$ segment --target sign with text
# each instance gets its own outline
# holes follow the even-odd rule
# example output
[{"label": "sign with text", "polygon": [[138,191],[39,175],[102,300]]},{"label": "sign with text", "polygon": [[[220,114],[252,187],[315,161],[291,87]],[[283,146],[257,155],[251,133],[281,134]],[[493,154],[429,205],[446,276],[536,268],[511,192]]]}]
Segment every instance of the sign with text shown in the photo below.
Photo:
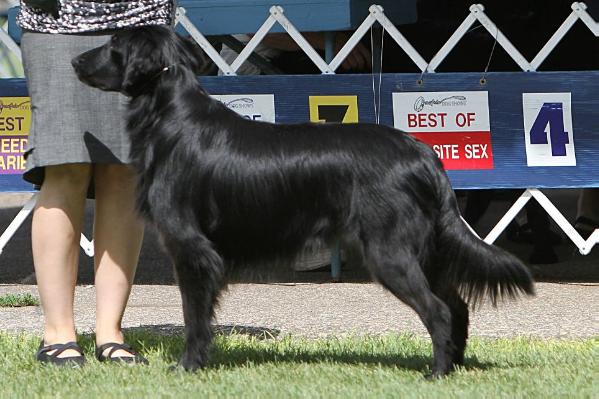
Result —
[{"label": "sign with text", "polygon": [[571,109],[571,93],[522,93],[525,140],[526,146],[527,166],[576,166],[576,160]]},{"label": "sign with text", "polygon": [[309,96],[310,122],[317,122],[350,123],[356,123],[359,121],[358,112],[358,105],[357,96],[353,95],[348,96]]},{"label": "sign with text", "polygon": [[446,169],[493,169],[493,156],[490,129],[488,97],[487,91],[465,91],[463,92],[412,92],[392,93],[393,107],[394,127],[409,133],[418,139],[430,145],[441,160]]},{"label": "sign with text", "polygon": [[25,161],[23,155],[26,149],[31,121],[31,109],[29,97],[0,97],[0,174],[22,174],[25,169]]},{"label": "sign with text", "polygon": [[258,121],[262,121],[274,123],[275,121],[275,114],[274,95],[270,94],[245,94],[243,95],[212,95],[212,97],[221,102],[229,108],[235,111],[239,114],[248,119]]}]

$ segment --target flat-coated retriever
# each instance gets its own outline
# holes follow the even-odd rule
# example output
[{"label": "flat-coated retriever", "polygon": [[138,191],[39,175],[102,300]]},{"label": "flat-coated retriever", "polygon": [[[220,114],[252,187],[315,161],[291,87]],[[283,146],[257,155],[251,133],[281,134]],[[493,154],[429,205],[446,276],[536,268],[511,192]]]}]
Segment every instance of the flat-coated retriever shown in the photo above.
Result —
[{"label": "flat-coated retriever", "polygon": [[80,80],[103,90],[122,92],[131,98],[127,124],[131,147],[130,160],[138,175],[138,209],[158,230],[165,247],[173,261],[183,301],[186,345],[180,364],[189,370],[207,365],[214,307],[229,269],[267,261],[289,265],[303,248],[316,240],[331,244],[338,242],[368,268],[373,278],[416,311],[433,338],[433,376],[444,375],[464,360],[468,323],[468,304],[488,297],[493,304],[502,297],[533,292],[533,281],[526,267],[516,257],[475,237],[460,218],[454,193],[439,160],[428,146],[391,127],[371,124],[273,124],[246,120],[212,98],[201,87],[197,78],[207,60],[198,46],[165,27],[145,27],[116,33],[106,45],[86,52],[72,61]]}]

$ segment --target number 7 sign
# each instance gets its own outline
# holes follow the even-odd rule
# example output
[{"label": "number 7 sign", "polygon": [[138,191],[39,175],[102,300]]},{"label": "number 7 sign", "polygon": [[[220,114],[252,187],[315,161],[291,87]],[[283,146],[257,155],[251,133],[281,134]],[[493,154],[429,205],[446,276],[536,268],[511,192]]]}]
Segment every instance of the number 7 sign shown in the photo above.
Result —
[{"label": "number 7 sign", "polygon": [[523,112],[527,162],[528,166],[576,166],[576,162],[571,109],[571,93],[523,93]]}]

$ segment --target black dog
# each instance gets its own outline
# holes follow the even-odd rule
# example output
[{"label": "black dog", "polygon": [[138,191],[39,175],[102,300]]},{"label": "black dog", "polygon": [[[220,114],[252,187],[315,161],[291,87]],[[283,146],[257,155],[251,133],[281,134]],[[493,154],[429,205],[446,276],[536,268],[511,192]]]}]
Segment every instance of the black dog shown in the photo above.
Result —
[{"label": "black dog", "polygon": [[196,77],[205,65],[205,57],[194,43],[163,27],[147,27],[116,33],[107,45],[87,52],[72,60],[81,81],[104,90],[119,91],[131,97],[128,124],[131,146],[131,161],[138,174],[138,207],[147,220],[155,225],[174,264],[182,297],[186,332],[186,347],[180,363],[188,370],[206,366],[214,307],[229,268],[266,261],[289,263],[309,243],[319,239],[329,244],[338,242],[359,256],[374,278],[417,312],[432,337],[434,357],[433,375],[446,375],[455,364],[462,364],[467,337],[468,302],[477,302],[487,295],[494,304],[502,296],[515,296],[521,292],[533,294],[533,283],[528,270],[517,258],[498,248],[486,244],[471,233],[460,218],[453,191],[439,160],[428,146],[393,128],[369,124],[271,124],[246,120],[209,96],[201,87]]}]

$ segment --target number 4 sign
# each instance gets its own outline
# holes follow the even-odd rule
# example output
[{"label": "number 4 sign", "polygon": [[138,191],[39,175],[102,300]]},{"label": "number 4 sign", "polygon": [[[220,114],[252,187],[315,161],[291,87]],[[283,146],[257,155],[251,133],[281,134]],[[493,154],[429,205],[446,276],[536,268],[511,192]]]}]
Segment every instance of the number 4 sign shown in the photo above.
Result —
[{"label": "number 4 sign", "polygon": [[571,109],[571,93],[523,93],[523,111],[527,161],[528,166],[576,166],[576,162]]}]

